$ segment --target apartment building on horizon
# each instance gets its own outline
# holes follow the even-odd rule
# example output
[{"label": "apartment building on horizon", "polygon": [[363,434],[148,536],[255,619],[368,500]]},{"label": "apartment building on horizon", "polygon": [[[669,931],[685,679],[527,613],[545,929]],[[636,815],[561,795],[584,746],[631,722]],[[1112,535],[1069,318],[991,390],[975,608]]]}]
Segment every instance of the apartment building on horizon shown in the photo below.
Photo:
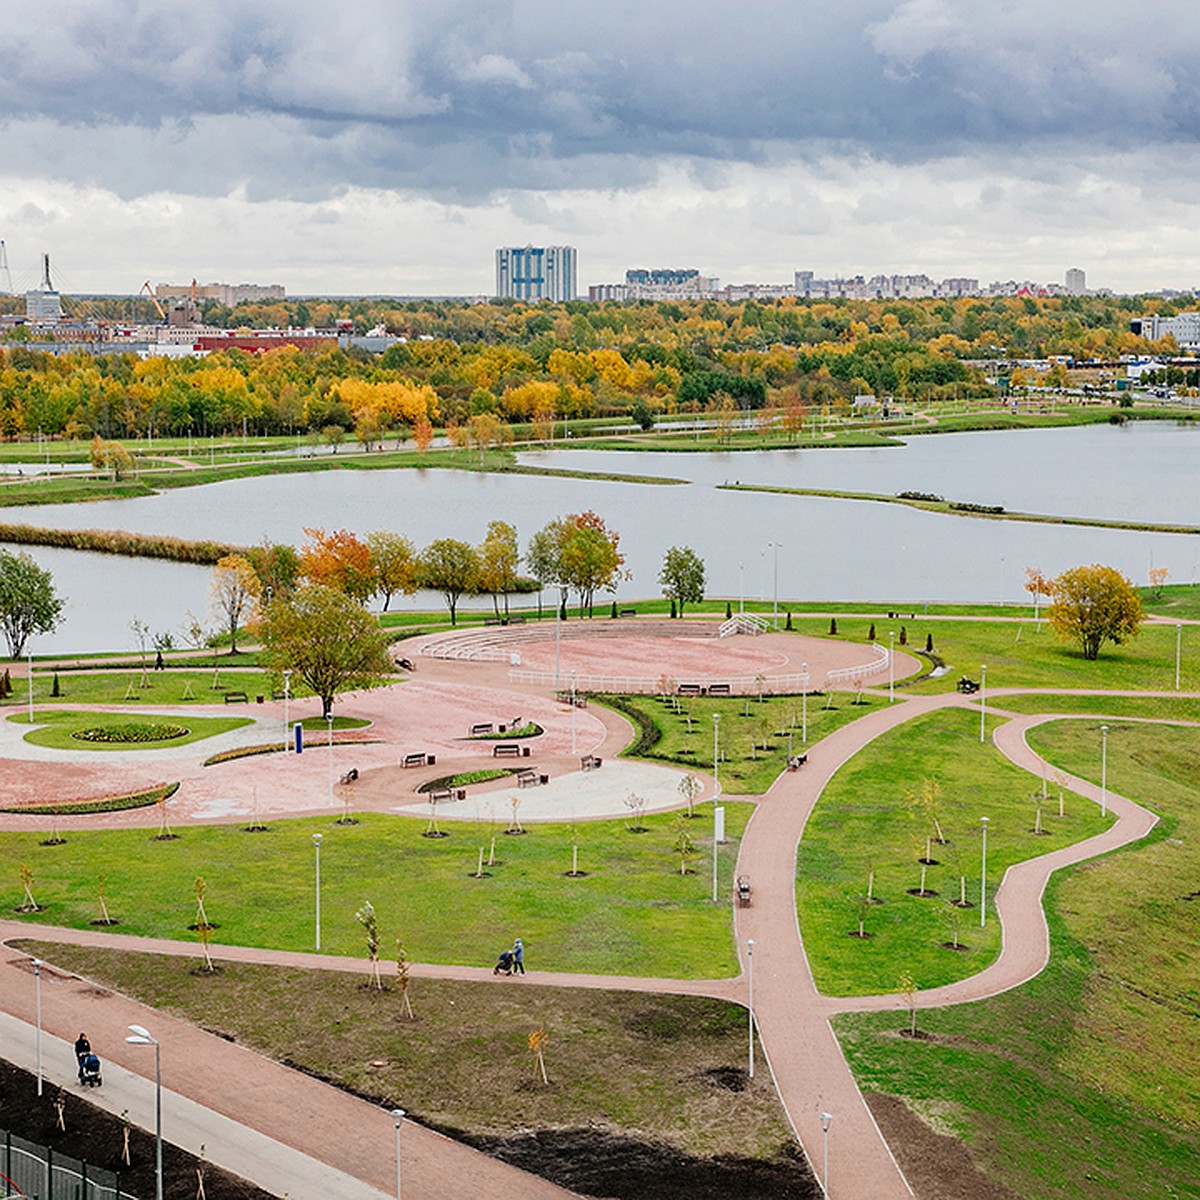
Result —
[{"label": "apartment building on horizon", "polygon": [[536,247],[529,245],[523,247],[505,247],[495,250],[496,297],[533,301],[547,300],[560,302],[575,300],[577,293],[577,249],[571,246]]}]

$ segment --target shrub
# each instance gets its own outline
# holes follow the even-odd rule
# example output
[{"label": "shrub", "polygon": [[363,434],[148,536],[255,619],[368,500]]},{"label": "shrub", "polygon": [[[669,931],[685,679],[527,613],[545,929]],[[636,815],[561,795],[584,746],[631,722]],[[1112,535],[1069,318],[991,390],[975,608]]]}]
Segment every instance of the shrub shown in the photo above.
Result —
[{"label": "shrub", "polygon": [[133,744],[166,741],[186,736],[190,732],[186,727],[163,723],[128,722],[119,724],[81,728],[72,732],[70,736],[75,739],[94,743],[115,744]]}]

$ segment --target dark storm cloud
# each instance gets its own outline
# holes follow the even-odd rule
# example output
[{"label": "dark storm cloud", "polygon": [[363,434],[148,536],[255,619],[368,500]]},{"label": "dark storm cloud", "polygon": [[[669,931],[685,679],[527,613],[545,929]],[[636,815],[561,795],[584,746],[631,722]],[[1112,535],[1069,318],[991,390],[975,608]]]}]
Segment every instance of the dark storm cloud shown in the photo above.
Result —
[{"label": "dark storm cloud", "polygon": [[665,156],[714,164],[802,159],[830,153],[902,162],[1054,146],[1054,152],[1193,142],[1200,124],[1191,62],[1200,36],[1180,26],[1178,4],[1015,0],[983,6],[952,0],[820,0],[638,0],[448,0],[420,5],[392,1],[212,3],[190,9],[146,0],[74,0],[54,7],[53,19],[35,5],[9,11],[0,56],[0,140],[7,174],[35,173],[102,185],[128,197],[158,190],[218,193],[243,185],[251,197],[319,198],[346,186],[400,188],[469,200],[498,190],[620,187],[650,180]]}]

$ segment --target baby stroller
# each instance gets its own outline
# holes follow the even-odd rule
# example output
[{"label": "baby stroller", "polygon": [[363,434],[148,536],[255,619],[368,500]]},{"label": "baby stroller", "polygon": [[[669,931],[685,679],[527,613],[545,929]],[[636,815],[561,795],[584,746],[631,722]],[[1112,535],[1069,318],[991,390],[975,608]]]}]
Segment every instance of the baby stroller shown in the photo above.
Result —
[{"label": "baby stroller", "polygon": [[511,975],[513,971],[513,955],[512,951],[506,949],[500,953],[496,964],[493,969],[493,974],[496,975],[502,974],[507,975]]},{"label": "baby stroller", "polygon": [[81,1058],[79,1062],[79,1082],[86,1087],[98,1087],[102,1085],[101,1066],[99,1058],[94,1053],[89,1053]]}]

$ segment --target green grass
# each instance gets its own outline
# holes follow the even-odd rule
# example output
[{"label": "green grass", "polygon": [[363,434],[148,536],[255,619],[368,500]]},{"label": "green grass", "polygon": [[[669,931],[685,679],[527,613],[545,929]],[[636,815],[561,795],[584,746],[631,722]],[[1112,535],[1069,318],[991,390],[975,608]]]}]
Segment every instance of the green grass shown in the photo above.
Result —
[{"label": "green grass", "polygon": [[[1200,1130],[1200,1096],[1195,1085],[1195,1068],[1200,1059],[1200,999],[1196,955],[1200,882],[1200,814],[1196,802],[1196,781],[1200,776],[1200,729],[1109,722],[1106,782],[1111,789],[1138,801],[1164,818],[1152,838],[1134,851],[1114,855],[1071,877],[1061,887],[1061,905],[1071,930],[1089,947],[1096,970],[1089,980],[1086,1007],[1063,1058],[1068,1070],[1098,1088],[1194,1130]],[[1100,722],[1063,721],[1037,727],[1029,732],[1030,745],[1057,765],[1099,784],[1100,778]]]},{"label": "green grass", "polygon": [[1143,607],[1147,613],[1173,620],[1200,620],[1200,588],[1195,585],[1180,584],[1165,586],[1157,598],[1151,588],[1140,588],[1139,592],[1141,596]]},{"label": "green grass", "polygon": [[[1001,932],[991,905],[1006,866],[1099,833],[1110,823],[1091,802],[1069,795],[1064,819],[1058,819],[1056,797],[1043,810],[1044,837],[1035,835],[1038,780],[1006,761],[991,744],[979,744],[977,715],[957,710],[931,713],[874,740],[832,778],[808,821],[797,857],[797,896],[801,931],[817,985],[826,994],[853,995],[895,991],[904,972],[922,988],[939,986],[976,973],[997,957]],[[927,779],[936,780],[941,790],[935,813],[949,844],[930,847],[939,865],[927,867],[925,884],[937,897],[916,897],[907,891],[919,887],[927,836],[935,834],[932,819],[911,802]],[[980,930],[981,816],[988,816],[988,925]],[[867,940],[849,936],[857,927],[860,911],[857,898],[865,894],[872,869],[876,904],[863,910]],[[960,897],[962,875],[967,879],[967,897],[976,907],[960,910],[949,902]],[[945,948],[957,926],[964,953]]]},{"label": "green grass", "polygon": [[[1200,1107],[1195,1086],[1195,1063],[1200,1060],[1197,1014],[1194,899],[1200,856],[1194,785],[1200,766],[1200,731],[1133,726],[1110,727],[1109,782],[1114,789],[1147,802],[1165,818],[1149,839],[1053,878],[1046,894],[1052,950],[1049,966],[1029,984],[984,1002],[922,1013],[918,1022],[935,1040],[914,1042],[894,1036],[904,1018],[896,1013],[836,1017],[835,1028],[862,1088],[903,1096],[913,1109],[961,1136],[977,1165],[1027,1200],[1153,1200],[1200,1197]],[[1031,730],[1030,741],[1060,767],[1098,781],[1097,725],[1066,720]]]},{"label": "green grass", "polygon": [[[648,833],[632,834],[617,820],[578,825],[580,879],[564,877],[571,868],[571,825],[532,825],[525,837],[504,837],[507,810],[496,823],[445,823],[449,838],[423,839],[424,819],[369,814],[354,826],[340,826],[327,819],[276,822],[268,833],[250,834],[235,826],[186,827],[176,841],[154,842],[151,830],[71,831],[65,846],[42,847],[42,832],[8,833],[0,843],[0,911],[12,911],[22,900],[17,868],[27,862],[34,873],[35,898],[47,909],[36,919],[83,929],[97,914],[97,873],[106,874],[109,905],[123,932],[150,937],[186,938],[195,916],[193,881],[200,874],[207,882],[206,908],[222,943],[308,950],[313,940],[313,832],[322,832],[322,947],[332,953],[358,954],[363,934],[353,915],[366,899],[377,908],[384,945],[401,935],[411,956],[418,961],[485,964],[504,940],[524,936],[532,964],[544,969],[692,977],[736,974],[729,899],[738,842],[751,806],[730,803],[726,809],[728,840],[719,853],[721,903],[711,903],[710,819],[690,822],[699,845],[695,874],[681,876],[671,846],[676,818],[671,813],[645,817]],[[485,879],[474,879],[478,850],[495,836],[498,863]]]},{"label": "green grass", "polygon": [[995,708],[1022,714],[1054,713],[1069,714],[1077,713],[1187,721],[1200,721],[1200,699],[1178,696],[1149,696],[1143,697],[1091,695],[1030,695],[995,697]]},{"label": "green grass", "polygon": [[[26,941],[22,947],[66,969],[223,1034],[272,1057],[295,1062],[390,1106],[399,1097],[415,1120],[470,1136],[507,1136],[532,1128],[587,1128],[657,1141],[697,1157],[718,1154],[773,1158],[790,1139],[785,1118],[766,1071],[738,1096],[714,1086],[705,1071],[742,1068],[746,1052],[746,1010],[725,1002],[699,998],[525,986],[505,980],[476,983],[414,979],[409,990],[415,1021],[401,1015],[400,994],[391,980],[381,993],[341,973],[224,963],[216,975],[196,974],[194,961]],[[539,1027],[548,1034],[545,1057],[551,1087],[534,1086],[528,1034]],[[512,942],[498,933],[491,948],[496,952]],[[736,1103],[736,1122],[727,1118]]]},{"label": "green grass", "polygon": [[[217,688],[213,688],[214,673],[211,667],[205,669],[149,671],[145,674],[146,687],[141,686],[143,674],[136,666],[127,671],[59,671],[58,676],[59,695],[53,696],[53,673],[38,668],[35,662],[34,683],[34,705],[63,703],[113,705],[145,704],[150,705],[213,704],[222,702],[225,691],[244,691],[252,699],[259,694],[270,698],[272,683],[270,674],[256,669],[230,671],[227,664],[222,664]],[[13,677],[13,694],[7,700],[8,705],[22,707],[28,702],[27,680]],[[184,697],[190,683],[191,698]]]},{"label": "green grass", "polygon": [[662,737],[652,749],[636,755],[654,761],[668,761],[711,773],[713,762],[713,715],[720,714],[721,785],[724,792],[745,795],[764,794],[786,766],[790,729],[792,752],[798,753],[841,726],[880,707],[887,701],[864,695],[862,703],[856,703],[851,692],[834,694],[831,707],[825,707],[828,697],[814,694],[807,697],[808,745],[802,741],[804,703],[800,696],[767,697],[760,701],[754,698],[678,697],[678,713],[669,702],[654,696],[630,696],[621,698],[621,704],[637,710],[657,727]]},{"label": "green grass", "polygon": [[[79,751],[130,751],[151,750],[190,744],[252,724],[251,719],[243,717],[187,717],[185,727],[188,731],[185,735],[161,740],[129,742],[108,742],[81,740],[72,736],[75,731],[100,727],[112,727],[131,724],[126,713],[103,713],[92,710],[83,712],[44,709],[35,711],[34,727],[24,734],[24,740],[35,745],[57,749]],[[22,712],[8,716],[8,720],[20,724],[28,724],[28,713]]]},{"label": "green grass", "polygon": [[[334,716],[332,727],[334,731],[358,729],[370,727],[372,723],[369,719],[345,716]],[[309,716],[298,722],[306,732],[329,732],[329,723],[326,719],[319,716]]]}]

